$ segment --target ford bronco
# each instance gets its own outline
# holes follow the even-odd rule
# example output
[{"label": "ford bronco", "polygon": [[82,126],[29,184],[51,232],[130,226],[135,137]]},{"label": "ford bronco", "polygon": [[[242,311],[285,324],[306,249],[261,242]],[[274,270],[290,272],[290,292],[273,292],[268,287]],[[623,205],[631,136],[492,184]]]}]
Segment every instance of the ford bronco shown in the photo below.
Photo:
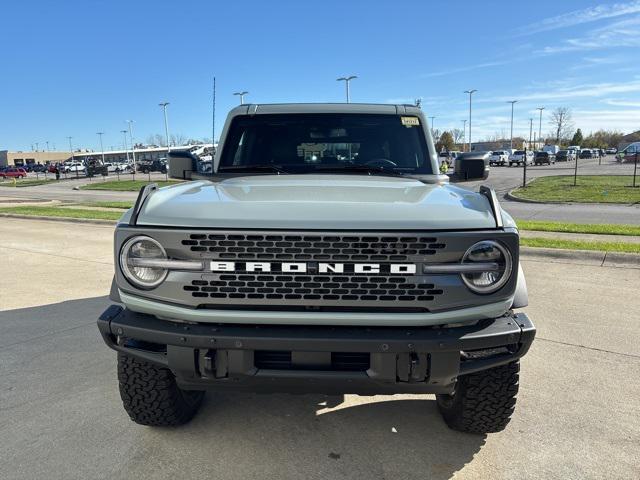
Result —
[{"label": "ford bronco", "polygon": [[152,184],[142,189],[134,206],[120,219],[115,230],[115,274],[110,296],[114,303],[99,317],[98,326],[106,345],[117,351],[119,388],[124,407],[133,421],[145,425],[177,425],[189,421],[200,407],[206,390],[234,389],[265,392],[311,392],[331,394],[433,393],[447,426],[460,431],[483,434],[503,430],[511,418],[518,388],[519,360],[531,346],[536,329],[525,314],[513,310],[527,305],[527,290],[519,259],[519,236],[515,222],[499,205],[494,191],[483,186],[477,192],[454,185],[438,169],[437,153],[423,112],[414,106],[354,104],[290,104],[286,105],[242,105],[229,112],[209,176],[161,189]]}]

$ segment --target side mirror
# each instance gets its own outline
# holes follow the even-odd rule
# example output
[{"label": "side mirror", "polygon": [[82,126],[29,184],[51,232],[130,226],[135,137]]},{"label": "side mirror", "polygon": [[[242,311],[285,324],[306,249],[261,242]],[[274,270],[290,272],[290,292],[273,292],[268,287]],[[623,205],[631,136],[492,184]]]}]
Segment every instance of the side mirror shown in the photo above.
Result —
[{"label": "side mirror", "polygon": [[462,154],[457,157],[454,164],[455,166],[454,171],[450,176],[451,182],[461,182],[479,180],[486,180],[489,175],[489,155],[483,154],[475,154]]}]

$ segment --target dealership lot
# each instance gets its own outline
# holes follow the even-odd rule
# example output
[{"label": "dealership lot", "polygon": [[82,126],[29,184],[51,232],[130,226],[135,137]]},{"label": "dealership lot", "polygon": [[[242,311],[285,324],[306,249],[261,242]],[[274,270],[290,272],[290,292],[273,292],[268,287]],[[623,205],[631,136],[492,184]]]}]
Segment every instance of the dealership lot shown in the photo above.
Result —
[{"label": "dealership lot", "polygon": [[0,250],[12,275],[0,276],[2,299],[0,319],[0,423],[5,441],[0,442],[0,478],[187,478],[207,476],[217,478],[450,478],[455,473],[461,478],[629,478],[637,476],[640,459],[640,357],[638,353],[640,305],[637,301],[639,269],[603,267],[584,261],[548,261],[532,257],[523,260],[531,295],[528,311],[540,331],[530,353],[522,362],[521,390],[514,419],[504,433],[473,437],[448,430],[438,414],[433,396],[326,397],[318,395],[209,394],[202,411],[187,427],[154,429],[133,425],[121,408],[115,373],[115,353],[107,349],[98,335],[94,320],[108,303],[107,294],[112,274],[111,227],[13,219],[3,219],[0,230],[3,243]]}]

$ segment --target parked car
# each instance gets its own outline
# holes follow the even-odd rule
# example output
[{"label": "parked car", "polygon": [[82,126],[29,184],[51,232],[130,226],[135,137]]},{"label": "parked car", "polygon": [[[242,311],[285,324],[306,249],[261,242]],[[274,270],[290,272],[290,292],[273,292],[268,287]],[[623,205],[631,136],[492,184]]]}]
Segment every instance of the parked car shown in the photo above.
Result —
[{"label": "parked car", "polygon": [[537,151],[535,154],[534,165],[541,165],[546,164],[548,165],[555,164],[556,160],[556,155],[550,152],[542,151]]},{"label": "parked car", "polygon": [[124,162],[115,162],[117,163],[113,163],[114,171],[120,173],[131,173],[133,172],[133,168],[131,164]]},{"label": "parked car", "polygon": [[72,173],[85,174],[86,172],[86,166],[79,162],[72,162],[70,163],[66,163],[64,164],[64,168],[62,171],[66,173]]},{"label": "parked car", "polygon": [[454,164],[455,163],[455,159],[460,152],[454,151],[443,151],[445,152],[440,152],[438,155],[439,165],[446,163],[450,169]]},{"label": "parked car", "polygon": [[528,165],[532,165],[534,160],[534,153],[528,149],[526,152],[526,161],[525,158],[525,150],[517,150],[509,156],[508,160],[510,168],[513,165],[525,165],[525,163]]},{"label": "parked car", "polygon": [[621,163],[630,162],[635,162],[637,158],[640,163],[640,142],[634,142],[629,145],[616,155],[616,160]]},{"label": "parked car", "polygon": [[576,153],[572,150],[560,150],[556,155],[556,161],[560,162],[561,161],[572,161],[576,160]]},{"label": "parked car", "polygon": [[502,150],[498,150],[500,151],[495,151],[491,154],[489,159],[490,165],[498,165],[505,166],[509,161],[509,152]]},{"label": "parked car", "polygon": [[606,154],[613,154],[613,155],[617,154],[617,148],[613,148],[613,147],[605,150]]},{"label": "parked car", "polygon": [[593,158],[594,155],[593,154],[591,150],[592,149],[583,149],[580,153],[579,159],[588,159]]},{"label": "parked car", "polygon": [[27,178],[27,171],[23,168],[9,167],[0,172],[0,177],[4,179],[9,178]]},{"label": "parked car", "polygon": [[147,161],[142,161],[138,162],[138,172],[145,173],[153,172],[157,172],[166,173],[167,171],[167,165],[166,161],[159,160]]}]

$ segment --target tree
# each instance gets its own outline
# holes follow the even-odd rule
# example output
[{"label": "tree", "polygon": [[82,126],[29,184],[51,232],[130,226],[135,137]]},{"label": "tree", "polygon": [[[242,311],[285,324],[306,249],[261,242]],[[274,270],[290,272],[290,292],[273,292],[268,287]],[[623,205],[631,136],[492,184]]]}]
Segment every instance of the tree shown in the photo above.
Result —
[{"label": "tree", "polygon": [[455,144],[454,139],[452,135],[449,131],[444,131],[440,136],[439,140],[436,144],[436,149],[439,151],[445,150],[450,151],[455,149]]},{"label": "tree", "polygon": [[580,128],[578,128],[572,138],[571,143],[572,145],[576,145],[581,146],[583,143],[583,135]]},{"label": "tree", "polygon": [[618,145],[621,141],[624,135],[620,132],[616,131],[603,130],[599,130],[591,133],[584,139],[584,146],[588,148],[599,148],[603,149]]},{"label": "tree", "polygon": [[461,129],[456,128],[451,130],[451,133],[453,137],[454,143],[459,144],[461,144],[464,139],[464,131]]},{"label": "tree", "polygon": [[571,112],[569,108],[565,107],[558,107],[552,112],[550,121],[549,123],[553,126],[556,143],[560,143],[560,141],[568,137],[573,128]]}]

